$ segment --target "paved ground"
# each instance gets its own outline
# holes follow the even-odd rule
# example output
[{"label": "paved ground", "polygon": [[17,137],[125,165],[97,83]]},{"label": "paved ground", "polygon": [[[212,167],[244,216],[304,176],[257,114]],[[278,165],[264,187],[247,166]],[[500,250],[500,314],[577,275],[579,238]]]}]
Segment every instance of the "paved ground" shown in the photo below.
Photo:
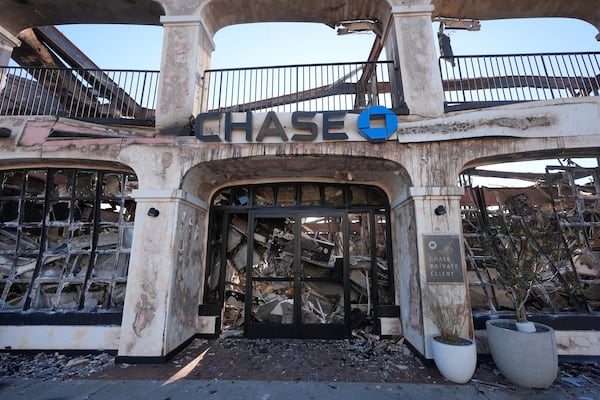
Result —
[{"label": "paved ground", "polygon": [[552,387],[546,390],[518,388],[506,381],[490,361],[481,361],[471,382],[465,385],[454,385],[444,380],[433,366],[424,365],[398,340],[365,340],[339,341],[262,340],[232,339],[196,340],[170,362],[163,365],[142,365],[114,364],[112,357],[105,355],[81,355],[72,357],[56,354],[19,355],[0,353],[0,399],[38,399],[42,400],[75,399],[109,400],[124,399],[164,400],[187,399],[255,399],[259,400],[340,399],[477,399],[506,400],[510,399],[547,400],[559,399],[600,400],[600,369],[597,364],[561,364],[559,376]]},{"label": "paved ground", "polygon": [[225,381],[185,380],[172,381],[136,380],[123,380],[119,381],[95,380],[44,381],[34,380],[0,380],[0,396],[3,400],[20,399],[50,400],[65,399],[117,400],[122,399],[166,400],[193,399],[230,400],[241,399],[274,400],[282,399],[290,400],[333,399],[355,400],[418,399],[454,399],[458,400],[477,399],[502,400],[522,399],[535,400],[556,400],[575,399],[579,400],[600,399],[598,390],[565,391],[562,387],[551,388],[547,390],[500,390],[477,384],[460,385],[438,384],[382,383],[348,382],[262,381]]}]

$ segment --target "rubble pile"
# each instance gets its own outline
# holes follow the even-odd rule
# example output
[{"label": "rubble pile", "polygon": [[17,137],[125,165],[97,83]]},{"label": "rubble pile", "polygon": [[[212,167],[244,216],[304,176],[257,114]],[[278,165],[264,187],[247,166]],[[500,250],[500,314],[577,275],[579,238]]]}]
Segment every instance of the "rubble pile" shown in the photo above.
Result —
[{"label": "rubble pile", "polygon": [[[300,302],[301,322],[308,324],[329,324],[344,323],[344,248],[339,217],[305,218],[301,219],[301,234],[295,231],[296,221],[288,218],[265,218],[257,220],[255,230],[249,238],[247,216],[237,215],[230,222],[228,233],[225,275],[225,301],[223,317],[223,324],[226,329],[241,329],[245,321],[245,305],[248,256],[251,252],[252,305],[249,319],[254,323],[273,323],[288,324],[294,321],[294,301]],[[371,250],[368,228],[356,221],[352,227],[354,233],[349,243],[349,258],[347,264],[349,271],[348,298],[352,312],[367,318],[373,315],[375,289],[380,303],[390,302],[388,267],[383,244],[376,252]],[[209,280],[208,291],[217,292],[220,276],[220,259],[218,259]],[[300,241],[300,258],[295,260],[296,240]],[[300,274],[302,281],[301,287],[294,287],[294,278]],[[361,216],[360,221],[369,220],[365,216]],[[383,237],[383,233],[377,232],[377,238]],[[377,274],[374,280],[371,274]],[[378,225],[380,231],[384,228]]]},{"label": "rubble pile", "polygon": [[107,353],[91,354],[75,356],[69,356],[64,354],[54,353],[21,354],[9,353],[0,353],[0,378],[38,379],[45,380],[61,380],[78,377],[88,377],[110,366],[114,366],[114,356]]}]

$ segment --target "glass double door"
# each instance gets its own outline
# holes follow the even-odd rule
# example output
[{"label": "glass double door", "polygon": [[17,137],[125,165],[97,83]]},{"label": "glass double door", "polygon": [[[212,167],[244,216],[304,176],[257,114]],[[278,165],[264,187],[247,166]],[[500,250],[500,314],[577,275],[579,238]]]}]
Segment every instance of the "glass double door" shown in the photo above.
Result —
[{"label": "glass double door", "polygon": [[349,310],[348,277],[346,270],[347,250],[344,245],[347,241],[347,216],[329,211],[324,215],[317,213],[294,212],[282,214],[250,213],[249,230],[253,246],[248,246],[246,275],[245,336],[250,337],[317,338],[344,338],[349,336]]}]

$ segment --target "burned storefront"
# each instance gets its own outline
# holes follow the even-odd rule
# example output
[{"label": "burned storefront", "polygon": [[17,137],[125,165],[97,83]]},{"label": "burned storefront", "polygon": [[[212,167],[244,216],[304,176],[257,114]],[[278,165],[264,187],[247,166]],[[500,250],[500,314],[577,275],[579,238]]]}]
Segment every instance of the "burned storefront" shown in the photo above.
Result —
[{"label": "burned storefront", "polygon": [[[383,0],[275,2],[204,0],[196,9],[183,0],[156,0],[89,2],[90,12],[74,14],[73,5],[58,1],[41,10],[5,1],[0,25],[0,347],[21,350],[110,350],[120,362],[165,362],[195,339],[235,333],[251,338],[350,338],[356,328],[380,336],[400,336],[420,357],[433,358],[430,338],[440,331],[423,305],[424,293],[432,293],[438,301],[460,305],[460,335],[485,344],[484,322],[514,313],[495,281],[493,247],[484,242],[486,231],[497,235],[499,223],[519,222],[531,234],[519,236],[539,245],[536,265],[545,280],[533,289],[529,309],[559,330],[561,356],[600,356],[596,273],[598,244],[597,171],[577,171],[575,182],[567,182],[568,168],[545,177],[536,187],[518,192],[481,190],[464,178],[482,166],[514,161],[597,157],[600,152],[599,53],[586,53],[440,57],[432,27],[474,29],[482,20],[550,16],[532,1],[512,0],[500,9],[490,4],[421,0],[403,1]],[[374,40],[365,61],[211,69],[217,31],[232,25],[274,21],[323,24],[343,34],[365,32]],[[163,40],[160,71],[102,70],[52,26],[70,23],[120,23],[159,25]],[[589,19],[584,0],[575,0],[555,9],[558,16]],[[533,196],[543,185],[553,202],[543,203]],[[581,172],[594,184],[581,185]]]},{"label": "burned storefront", "polygon": [[378,317],[398,317],[393,302],[393,264],[390,260],[390,244],[389,207],[385,193],[376,187],[307,183],[297,184],[283,183],[276,185],[252,185],[222,189],[213,197],[210,226],[204,309],[215,308],[220,316],[223,307],[223,329],[243,329],[248,337],[306,337],[340,338],[349,337],[351,329],[370,327],[379,333],[380,327],[375,325]]}]

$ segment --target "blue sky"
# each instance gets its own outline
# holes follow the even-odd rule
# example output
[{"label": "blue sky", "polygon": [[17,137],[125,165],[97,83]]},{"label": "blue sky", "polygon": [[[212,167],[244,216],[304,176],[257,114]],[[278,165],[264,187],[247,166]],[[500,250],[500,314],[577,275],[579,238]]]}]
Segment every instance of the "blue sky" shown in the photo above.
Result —
[{"label": "blue sky", "polygon": [[[294,64],[361,61],[366,59],[374,39],[373,34],[365,33],[338,36],[334,30],[322,24],[280,23],[265,23],[230,26],[222,29],[214,37],[216,48],[212,58],[212,68],[250,67],[264,65]],[[536,52],[600,51],[600,43],[595,40],[597,30],[586,22],[570,19],[540,19],[536,20],[509,20],[483,21],[479,32],[447,31],[450,36],[454,53],[458,55],[479,54],[498,54]],[[100,25],[89,26],[66,25],[58,28],[103,69],[159,69],[162,43],[162,27],[148,26]],[[437,24],[433,24],[432,29],[437,33]]]},{"label": "blue sky", "polygon": [[[338,36],[334,30],[322,24],[265,23],[232,26],[222,29],[213,37],[216,47],[212,57],[212,68],[230,68],[275,65],[362,61],[367,58],[374,39],[373,34],[367,33]],[[482,21],[481,31],[472,32],[447,29],[455,55],[600,51],[600,43],[594,39],[598,31],[588,23],[572,19],[546,18],[548,19]],[[107,26],[63,26],[58,28],[87,54],[96,64],[105,69],[142,69],[159,70],[162,44],[162,27],[126,26],[115,25]],[[505,164],[501,167],[491,166],[485,169],[519,170],[541,172],[547,162],[536,162]],[[578,160],[583,166],[596,166],[596,160],[592,159]],[[519,182],[502,180],[502,184],[517,185]],[[437,34],[438,24],[432,24],[432,31]],[[488,179],[485,184],[494,184]]]}]

